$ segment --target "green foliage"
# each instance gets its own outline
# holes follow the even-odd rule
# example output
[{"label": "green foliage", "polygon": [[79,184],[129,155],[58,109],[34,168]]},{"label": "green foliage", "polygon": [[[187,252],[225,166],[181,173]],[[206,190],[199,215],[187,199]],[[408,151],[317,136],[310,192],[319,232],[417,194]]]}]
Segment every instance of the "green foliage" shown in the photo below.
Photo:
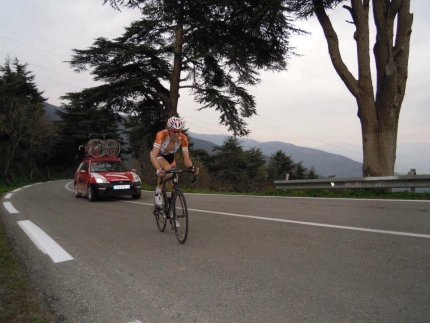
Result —
[{"label": "green foliage", "polygon": [[312,166],[307,175],[306,174],[306,179],[318,179],[319,177],[315,170],[313,166]]},{"label": "green foliage", "polygon": [[110,109],[100,108],[94,104],[89,104],[85,97],[85,93],[70,93],[62,98],[69,100],[69,103],[63,105],[64,111],[56,111],[61,120],[55,122],[59,130],[58,134],[59,138],[56,148],[57,156],[56,163],[70,163],[74,160],[74,164],[82,158],[84,154],[84,146],[91,138],[104,139],[114,139],[123,144],[120,134],[119,125],[123,120],[121,116]]},{"label": "green foliage", "polygon": [[[179,92],[184,89],[190,90],[202,107],[216,109],[220,114],[220,121],[236,135],[248,135],[244,119],[256,114],[255,100],[245,87],[259,84],[258,69],[280,71],[286,67],[286,60],[294,51],[289,45],[289,39],[292,34],[303,32],[294,27],[287,15],[283,0],[228,1],[224,0],[177,1],[169,0],[103,0],[104,4],[108,3],[118,11],[122,6],[139,9],[143,18],[131,24],[122,36],[112,40],[97,38],[92,47],[85,50],[74,50],[75,54],[70,62],[77,71],[83,71],[91,68],[96,80],[106,82],[101,86],[85,90],[85,99],[88,103],[138,116],[157,112],[165,121],[169,116],[177,115]],[[140,118],[140,122],[149,122],[148,118]]]},{"label": "green foliage", "polygon": [[249,150],[244,151],[237,138],[230,137],[220,146],[216,146],[213,151],[213,155],[205,155],[204,165],[207,167],[213,184],[212,186],[213,190],[244,192],[250,192],[263,191],[272,186],[275,179],[284,179],[286,173],[290,173],[293,179],[303,179],[309,176],[314,177],[318,177],[313,168],[309,173],[303,166],[301,162],[294,164],[290,156],[286,156],[281,150],[271,156],[268,164],[266,167],[266,161],[260,149],[253,148]]},{"label": "green foliage", "polygon": [[290,156],[288,156],[282,151],[277,151],[276,153],[272,154],[269,160],[267,172],[268,172],[268,180],[272,182],[275,180],[281,180],[285,179],[285,175],[293,172],[294,168],[294,164]]},{"label": "green foliage", "polygon": [[42,96],[43,92],[39,92],[34,82],[34,77],[27,69],[27,64],[20,64],[17,58],[11,62],[7,57],[4,66],[0,66],[0,163],[0,175],[8,181],[12,180],[14,176],[19,176],[27,174],[32,177],[43,176],[43,170],[47,171],[47,164],[51,156],[55,131],[51,124],[45,119],[43,108],[43,102],[47,100]]},{"label": "green foliage", "polygon": [[286,3],[289,11],[294,13],[300,18],[307,19],[315,15],[314,4],[322,5],[326,9],[334,9],[338,5],[347,0],[325,0],[316,2],[312,0],[287,0]]}]

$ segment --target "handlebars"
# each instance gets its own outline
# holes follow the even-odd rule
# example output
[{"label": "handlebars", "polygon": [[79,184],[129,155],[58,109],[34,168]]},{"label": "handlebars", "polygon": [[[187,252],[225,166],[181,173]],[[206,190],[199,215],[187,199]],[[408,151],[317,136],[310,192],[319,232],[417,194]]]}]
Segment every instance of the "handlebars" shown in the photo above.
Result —
[{"label": "handlebars", "polygon": [[[183,169],[185,170],[171,170],[165,171],[165,174],[160,178],[160,182],[159,185],[172,180],[180,173],[193,173],[193,180],[190,182],[193,183],[196,181],[198,175],[198,171],[194,172],[193,171],[188,169]],[[175,175],[169,178],[165,180],[163,180],[166,174],[171,174]]]}]

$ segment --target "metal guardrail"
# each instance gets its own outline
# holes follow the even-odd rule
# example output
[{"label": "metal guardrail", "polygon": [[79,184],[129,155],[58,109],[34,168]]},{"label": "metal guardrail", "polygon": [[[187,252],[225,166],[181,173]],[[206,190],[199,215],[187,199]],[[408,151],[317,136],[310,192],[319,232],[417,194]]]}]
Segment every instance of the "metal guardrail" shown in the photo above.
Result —
[{"label": "metal guardrail", "polygon": [[275,180],[276,189],[342,189],[365,188],[407,188],[426,187],[430,187],[430,175],[405,175],[403,176],[370,177],[356,178],[336,178],[320,179],[298,180]]}]

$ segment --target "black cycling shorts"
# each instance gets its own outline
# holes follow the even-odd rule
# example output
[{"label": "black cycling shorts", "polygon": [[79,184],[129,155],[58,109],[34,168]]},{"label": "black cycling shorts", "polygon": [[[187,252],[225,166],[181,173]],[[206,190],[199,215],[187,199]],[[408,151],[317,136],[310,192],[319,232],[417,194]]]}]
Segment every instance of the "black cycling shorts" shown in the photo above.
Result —
[{"label": "black cycling shorts", "polygon": [[174,163],[175,161],[175,156],[174,154],[170,154],[164,155],[158,154],[157,158],[158,157],[162,157],[170,164]]}]

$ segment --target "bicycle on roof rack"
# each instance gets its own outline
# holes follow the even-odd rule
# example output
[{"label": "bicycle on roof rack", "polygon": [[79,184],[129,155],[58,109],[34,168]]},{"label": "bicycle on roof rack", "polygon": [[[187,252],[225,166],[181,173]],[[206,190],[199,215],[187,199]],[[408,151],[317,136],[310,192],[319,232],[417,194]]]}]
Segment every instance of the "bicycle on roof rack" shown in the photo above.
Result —
[{"label": "bicycle on roof rack", "polygon": [[[121,149],[120,144],[117,140],[113,139],[99,139],[94,138],[89,140],[84,146],[86,155],[93,157],[116,157],[120,155]],[[104,138],[104,134],[103,137]]]},{"label": "bicycle on roof rack", "polygon": [[[163,206],[160,208],[155,208],[153,212],[156,220],[157,226],[160,232],[164,232],[168,220],[169,220],[173,230],[175,230],[176,237],[180,244],[184,244],[187,239],[188,233],[188,211],[185,197],[179,186],[179,174],[189,173],[193,173],[194,177],[191,183],[194,183],[198,174],[188,169],[186,170],[173,170],[165,171],[165,174],[161,178],[160,184],[162,184],[162,188]],[[165,184],[169,182],[172,181],[173,185],[169,197]],[[170,177],[166,175],[171,174]]]}]

